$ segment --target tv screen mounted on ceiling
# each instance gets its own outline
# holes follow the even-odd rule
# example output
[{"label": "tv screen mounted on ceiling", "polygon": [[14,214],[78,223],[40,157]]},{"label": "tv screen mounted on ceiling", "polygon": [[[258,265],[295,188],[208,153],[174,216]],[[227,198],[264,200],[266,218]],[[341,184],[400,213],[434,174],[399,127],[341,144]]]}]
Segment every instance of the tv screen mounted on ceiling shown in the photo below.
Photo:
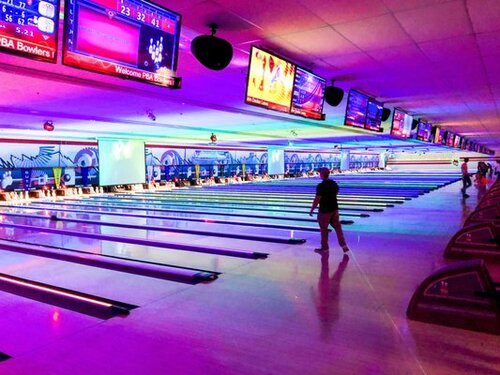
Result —
[{"label": "tv screen mounted on ceiling", "polygon": [[432,131],[432,124],[426,122],[420,121],[418,124],[417,130],[417,134],[416,139],[422,141],[429,142],[431,141]]},{"label": "tv screen mounted on ceiling", "polygon": [[26,57],[55,63],[57,58],[57,39],[59,8],[59,0],[2,0],[0,3],[0,49],[4,51]]},{"label": "tv screen mounted on ceiling", "polygon": [[252,46],[251,50],[247,82],[246,96],[245,103],[290,114],[295,73],[295,65],[288,61],[262,49]]},{"label": "tv screen mounted on ceiling", "polygon": [[324,118],[323,110],[326,81],[325,79],[307,71],[299,67],[296,66],[291,109],[291,113],[308,118],[320,120]]},{"label": "tv screen mounted on ceiling", "polygon": [[177,67],[178,49],[181,21],[181,15],[147,1],[140,0],[66,0],[65,29],[63,52],[63,64],[109,75],[132,79],[161,86],[175,88],[180,87],[180,78],[175,77]]},{"label": "tv screen mounted on ceiling", "polygon": [[413,117],[402,110],[397,108],[394,108],[391,129],[391,135],[404,138],[409,138],[411,134]]},{"label": "tv screen mounted on ceiling", "polygon": [[438,144],[442,144],[443,142],[444,130],[438,127],[436,127],[435,130],[433,143]]},{"label": "tv screen mounted on ceiling", "polygon": [[449,131],[446,132],[445,141],[445,145],[450,147],[454,147],[454,141],[455,134],[453,132]]},{"label": "tv screen mounted on ceiling", "polygon": [[367,111],[369,97],[361,92],[350,89],[346,109],[344,124],[346,125],[360,128],[364,128],[365,126]]},{"label": "tv screen mounted on ceiling", "polygon": [[382,120],[383,108],[383,104],[371,98],[369,98],[367,105],[367,111],[366,115],[365,128],[369,130],[379,131]]}]

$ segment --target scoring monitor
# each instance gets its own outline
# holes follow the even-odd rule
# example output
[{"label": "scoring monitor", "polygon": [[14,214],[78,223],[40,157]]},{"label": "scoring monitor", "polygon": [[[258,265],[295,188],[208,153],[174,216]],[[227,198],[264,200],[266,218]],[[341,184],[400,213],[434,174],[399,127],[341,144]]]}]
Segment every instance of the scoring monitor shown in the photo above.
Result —
[{"label": "scoring monitor", "polygon": [[167,87],[178,88],[181,80],[175,76],[177,65],[178,49],[181,20],[181,15],[143,0],[67,0],[66,5],[65,35],[64,40],[63,63],[67,65],[97,72],[141,81]]},{"label": "scoring monitor", "polygon": [[12,53],[31,58],[52,62],[56,62],[57,54],[57,37],[59,6],[59,0],[0,0],[0,49]]}]

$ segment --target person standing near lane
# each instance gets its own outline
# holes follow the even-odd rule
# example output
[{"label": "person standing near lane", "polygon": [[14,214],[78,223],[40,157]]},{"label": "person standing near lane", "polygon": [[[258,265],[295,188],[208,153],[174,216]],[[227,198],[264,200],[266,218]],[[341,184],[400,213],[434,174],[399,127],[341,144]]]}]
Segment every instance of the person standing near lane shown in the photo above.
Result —
[{"label": "person standing near lane", "polygon": [[321,233],[321,247],[314,250],[320,252],[329,250],[328,237],[329,233],[327,227],[331,224],[335,231],[337,236],[338,242],[345,254],[350,250],[346,243],[343,232],[339,216],[339,211],[337,197],[339,189],[338,184],[329,178],[330,172],[328,168],[320,168],[319,172],[322,182],[317,185],[315,198],[310,209],[309,215],[312,216],[315,209],[319,204],[319,210],[317,218]]},{"label": "person standing near lane", "polygon": [[466,192],[467,188],[471,186],[472,184],[470,176],[468,170],[468,164],[469,158],[464,158],[464,161],[461,166],[462,177],[463,187],[461,190],[463,198],[468,198],[469,196]]}]

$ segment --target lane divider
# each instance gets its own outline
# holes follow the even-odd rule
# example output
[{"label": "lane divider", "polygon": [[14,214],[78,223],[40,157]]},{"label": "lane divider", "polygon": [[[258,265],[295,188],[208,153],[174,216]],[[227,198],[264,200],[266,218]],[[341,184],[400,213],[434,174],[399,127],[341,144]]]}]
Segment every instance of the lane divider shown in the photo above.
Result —
[{"label": "lane divider", "polygon": [[194,285],[203,282],[214,281],[221,274],[217,272],[185,267],[175,266],[159,263],[120,257],[104,254],[91,253],[86,251],[46,245],[34,244],[26,241],[12,240],[13,239],[5,240],[0,239],[0,250],[8,251],[36,256],[95,267],[121,272]]},{"label": "lane divider", "polygon": [[51,228],[21,224],[7,223],[0,223],[0,227],[7,227],[23,229],[29,231],[33,231],[71,236],[95,239],[103,241],[108,241],[146,246],[150,246],[174,250],[188,251],[201,253],[205,253],[228,256],[251,259],[265,259],[270,254],[261,252],[249,252],[236,250],[217,248],[211,248],[199,246],[179,244],[162,241],[135,238],[122,236],[97,234],[74,230]]},{"label": "lane divider", "polygon": [[131,310],[137,308],[138,306],[108,299],[101,297],[55,286],[35,281],[6,274],[0,273],[0,289],[6,292],[72,310],[103,319],[107,319],[119,315],[128,315]]}]

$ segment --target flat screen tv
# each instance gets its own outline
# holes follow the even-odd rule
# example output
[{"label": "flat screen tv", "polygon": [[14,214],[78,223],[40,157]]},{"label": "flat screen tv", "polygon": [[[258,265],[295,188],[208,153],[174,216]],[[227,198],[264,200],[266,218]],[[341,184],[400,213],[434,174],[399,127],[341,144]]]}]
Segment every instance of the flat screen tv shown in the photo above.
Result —
[{"label": "flat screen tv", "polygon": [[452,147],[454,146],[454,140],[455,134],[452,132],[447,130],[445,138],[445,143],[443,143],[447,146]]},{"label": "flat screen tv", "polygon": [[464,150],[467,150],[468,144],[468,140],[464,138],[462,138],[461,148],[460,146],[460,148]]},{"label": "flat screen tv", "polygon": [[444,130],[438,127],[435,127],[433,142],[433,143],[438,144],[442,144],[443,140],[444,132]]},{"label": "flat screen tv", "polygon": [[432,124],[426,122],[420,121],[419,121],[417,129],[416,139],[419,140],[427,142],[431,142],[432,128]]},{"label": "flat screen tv", "polygon": [[174,76],[177,68],[178,48],[181,23],[181,15],[144,0],[67,0],[65,7],[65,29],[63,53],[63,64],[109,75],[132,79],[161,86],[176,88],[180,86],[180,79]]},{"label": "flat screen tv", "polygon": [[369,98],[367,106],[367,111],[366,115],[365,128],[369,130],[379,131],[382,121],[383,107],[382,103],[377,101],[372,98]]},{"label": "flat screen tv", "polygon": [[291,108],[291,113],[297,115],[318,120],[324,118],[323,109],[326,80],[307,71],[299,67],[296,67]]},{"label": "flat screen tv", "polygon": [[294,83],[295,71],[295,65],[288,61],[262,49],[252,46],[250,55],[245,102],[252,105],[283,112],[290,113]]},{"label": "flat screen tv", "polygon": [[55,63],[57,58],[57,39],[59,11],[59,0],[2,0],[0,3],[0,49],[7,52],[31,58]]},{"label": "flat screen tv", "polygon": [[367,110],[369,97],[363,93],[350,89],[346,109],[344,124],[347,125],[362,128],[364,128],[366,120]]},{"label": "flat screen tv", "polygon": [[413,117],[409,115],[405,112],[399,109],[395,108],[393,112],[392,124],[391,129],[391,135],[404,138],[409,138],[411,134]]}]

